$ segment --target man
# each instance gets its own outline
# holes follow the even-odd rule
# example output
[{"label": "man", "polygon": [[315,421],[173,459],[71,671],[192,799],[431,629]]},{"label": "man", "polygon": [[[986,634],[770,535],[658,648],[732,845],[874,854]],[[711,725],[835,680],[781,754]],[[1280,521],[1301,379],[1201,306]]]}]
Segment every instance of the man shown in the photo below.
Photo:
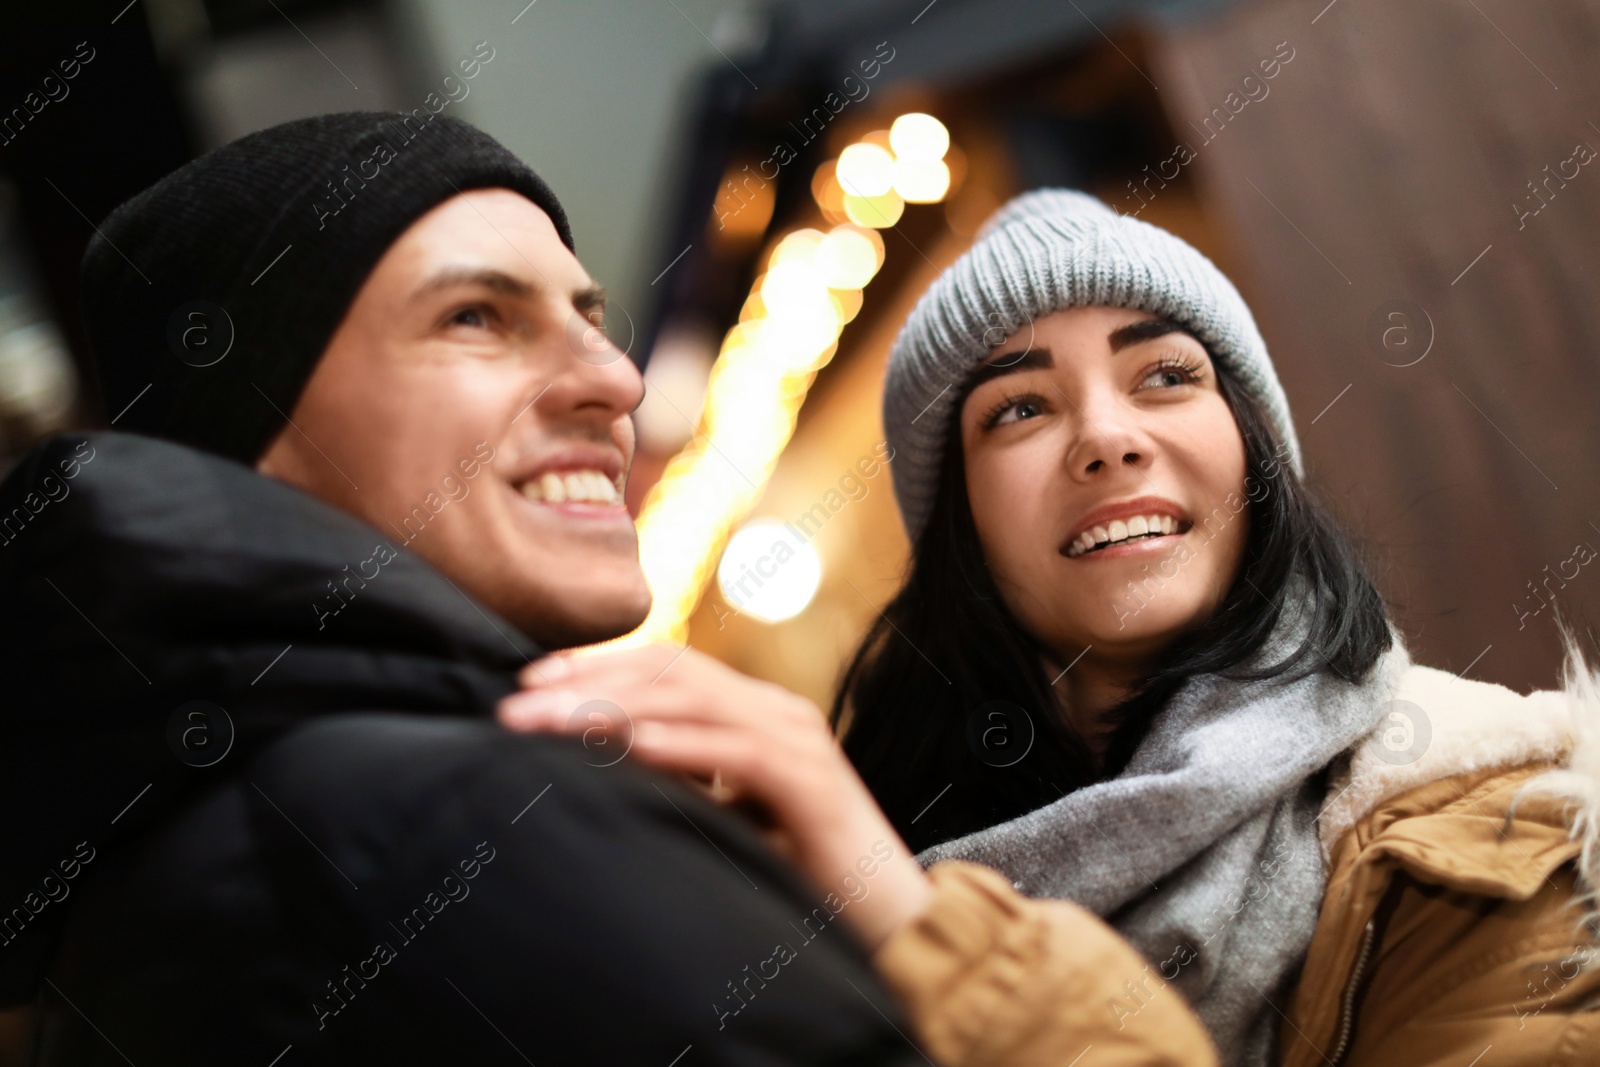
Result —
[{"label": "man", "polygon": [[492,717],[520,667],[551,650],[627,632],[649,608],[631,523],[620,501],[642,378],[598,329],[605,297],[576,259],[564,212],[546,185],[491,138],[451,118],[347,113],[289,123],[242,139],[184,167],[112,213],[84,257],[86,316],[114,433],[65,434],[35,448],[0,489],[1,818],[6,826],[0,902],[0,1004],[37,1003],[36,1064],[639,1063],[921,1063],[859,945],[843,930],[808,939],[776,979],[751,970],[799,933],[821,896],[766,850],[756,832],[688,787],[593,744],[503,731]]}]

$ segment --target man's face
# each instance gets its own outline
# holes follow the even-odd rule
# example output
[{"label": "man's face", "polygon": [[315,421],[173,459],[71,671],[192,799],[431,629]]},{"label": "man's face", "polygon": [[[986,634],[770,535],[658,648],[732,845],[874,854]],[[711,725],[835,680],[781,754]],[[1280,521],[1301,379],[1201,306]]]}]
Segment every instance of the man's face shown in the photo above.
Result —
[{"label": "man's face", "polygon": [[259,472],[283,479],[360,518],[422,556],[464,590],[550,649],[612,638],[635,627],[647,614],[651,598],[639,564],[635,528],[620,498],[635,439],[629,415],[644,394],[639,371],[596,329],[605,296],[562,242],[548,216],[528,199],[507,189],[469,191],[440,204],[409,227],[378,261],[334,334],[285,426],[256,465]]}]

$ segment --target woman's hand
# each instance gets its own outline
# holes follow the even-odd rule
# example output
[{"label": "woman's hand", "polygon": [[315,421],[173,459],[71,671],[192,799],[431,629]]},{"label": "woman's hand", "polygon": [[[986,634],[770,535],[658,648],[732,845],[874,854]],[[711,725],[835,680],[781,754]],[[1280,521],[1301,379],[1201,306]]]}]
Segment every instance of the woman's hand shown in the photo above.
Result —
[{"label": "woman's hand", "polygon": [[[597,728],[629,756],[658,768],[720,781],[712,795],[764,823],[774,844],[823,891],[847,902],[841,913],[870,948],[874,948],[930,902],[932,885],[873,799],[813,703],[774,684],[752,679],[699,652],[659,644],[641,649],[579,657],[556,655],[531,663],[519,677],[527,688],[501,701],[498,718],[509,730],[575,733],[590,739]],[[621,710],[622,730],[609,730],[603,713],[574,715],[585,703],[606,700]]]}]

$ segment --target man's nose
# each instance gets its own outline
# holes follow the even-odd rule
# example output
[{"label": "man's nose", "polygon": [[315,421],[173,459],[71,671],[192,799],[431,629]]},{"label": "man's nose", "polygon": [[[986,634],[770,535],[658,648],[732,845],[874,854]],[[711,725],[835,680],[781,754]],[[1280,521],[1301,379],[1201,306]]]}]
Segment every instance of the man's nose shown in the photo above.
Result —
[{"label": "man's nose", "polygon": [[645,387],[641,373],[627,353],[615,343],[593,313],[587,315],[574,309],[568,322],[567,339],[568,359],[556,381],[551,384],[552,391],[563,382],[565,386],[555,400],[565,399],[570,406],[599,406],[617,414],[631,412],[642,402]]}]

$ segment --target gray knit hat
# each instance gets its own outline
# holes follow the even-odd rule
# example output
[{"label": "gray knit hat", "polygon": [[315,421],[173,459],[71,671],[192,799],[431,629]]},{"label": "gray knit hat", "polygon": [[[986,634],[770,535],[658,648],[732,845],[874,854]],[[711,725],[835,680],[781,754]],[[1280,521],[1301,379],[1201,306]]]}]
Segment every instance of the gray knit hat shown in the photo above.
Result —
[{"label": "gray knit hat", "polygon": [[1000,341],[1035,319],[1068,308],[1096,305],[1136,309],[1164,316],[1194,331],[1238,382],[1263,405],[1288,451],[1295,474],[1304,475],[1300,450],[1286,398],[1252,315],[1234,286],[1205,256],[1171,233],[1114,210],[1090,195],[1062,189],[1039,189],[1012,199],[984,225],[975,244],[941,275],[917,303],[891,349],[883,402],[883,417],[894,487],[905,527],[913,542],[920,536],[933,503],[952,410],[964,382]]}]

